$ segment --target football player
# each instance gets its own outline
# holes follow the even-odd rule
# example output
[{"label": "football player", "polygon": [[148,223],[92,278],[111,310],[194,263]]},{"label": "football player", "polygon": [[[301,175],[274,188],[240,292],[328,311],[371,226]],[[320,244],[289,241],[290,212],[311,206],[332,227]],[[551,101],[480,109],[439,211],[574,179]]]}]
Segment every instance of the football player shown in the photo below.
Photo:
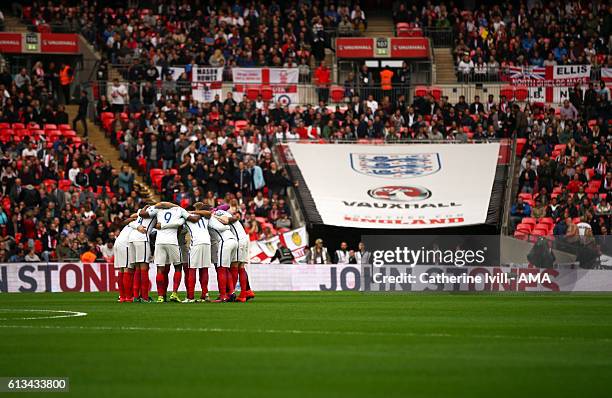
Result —
[{"label": "football player", "polygon": [[153,211],[155,214],[157,221],[156,227],[157,231],[154,260],[157,267],[158,302],[165,302],[167,293],[169,271],[171,264],[175,266],[173,293],[171,294],[170,301],[179,302],[178,289],[181,279],[181,275],[182,263],[178,238],[178,230],[185,222],[190,215],[186,210],[181,207],[171,203],[165,202],[161,202],[155,206]]},{"label": "football player", "polygon": [[215,216],[210,218],[209,224],[209,228],[211,239],[211,244],[212,260],[215,265],[217,272],[217,279],[219,291],[219,298],[213,302],[219,303],[222,302],[227,302],[230,300],[231,288],[231,277],[229,270],[232,261],[238,246],[235,238],[228,225],[224,224]]},{"label": "football player", "polygon": [[[249,285],[247,272],[244,265],[248,262],[249,254],[249,237],[244,228],[240,220],[240,213],[237,212],[233,215],[226,210],[216,210],[215,215],[222,223],[230,226],[230,229],[238,242],[237,249],[234,254],[230,268],[230,273],[232,277],[232,282],[231,286],[235,288],[238,278],[240,281],[241,291],[240,295],[236,300],[240,302],[244,302],[255,297]],[[235,293],[233,297],[235,298]]]},{"label": "football player", "polygon": [[129,224],[137,218],[136,213],[124,221],[124,226],[115,240],[113,248],[114,268],[119,270],[118,277],[119,297],[118,302],[127,302],[126,292],[124,288],[124,273],[128,273],[129,259],[129,237],[132,230],[132,225]]},{"label": "football player", "polygon": [[[149,206],[146,206],[137,212],[138,218],[131,222],[132,230],[129,236],[129,254],[130,258],[128,272],[124,274],[124,290],[129,289],[127,301],[133,301],[146,302],[150,301],[148,294],[149,290],[148,273],[149,263],[151,259],[151,252],[149,238],[155,224],[153,208]],[[141,282],[144,278],[144,283]]]},{"label": "football player", "polygon": [[187,219],[186,226],[190,236],[190,242],[188,268],[186,269],[187,277],[186,285],[187,291],[187,297],[182,303],[190,303],[194,302],[196,273],[197,268],[202,293],[199,301],[208,301],[208,269],[211,265],[211,240],[208,228],[211,214],[203,203],[197,201],[194,206],[195,211],[190,212],[191,216]]}]

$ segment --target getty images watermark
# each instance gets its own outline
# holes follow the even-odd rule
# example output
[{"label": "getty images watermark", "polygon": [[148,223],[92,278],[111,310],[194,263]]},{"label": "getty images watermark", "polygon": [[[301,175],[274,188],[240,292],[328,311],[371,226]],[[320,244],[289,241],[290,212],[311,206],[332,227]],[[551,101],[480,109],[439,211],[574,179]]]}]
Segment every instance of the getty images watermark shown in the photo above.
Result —
[{"label": "getty images watermark", "polygon": [[[595,269],[584,269],[576,262],[577,254],[559,251],[554,245],[547,241],[526,242],[513,240],[502,243],[501,237],[494,235],[473,235],[383,236],[369,235],[363,237],[368,256],[361,266],[359,280],[355,280],[355,290],[379,292],[426,291],[588,291],[612,290],[612,273],[603,274],[608,284],[598,284],[603,275],[594,275]],[[602,271],[606,268],[599,266],[597,270]]]}]

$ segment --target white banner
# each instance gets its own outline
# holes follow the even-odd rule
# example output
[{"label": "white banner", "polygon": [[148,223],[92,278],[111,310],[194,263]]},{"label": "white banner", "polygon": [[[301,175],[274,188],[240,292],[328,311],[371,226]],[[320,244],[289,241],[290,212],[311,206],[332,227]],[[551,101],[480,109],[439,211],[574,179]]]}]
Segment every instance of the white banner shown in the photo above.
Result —
[{"label": "white banner", "polygon": [[233,82],[236,84],[297,84],[299,79],[299,70],[296,68],[232,68]]},{"label": "white banner", "polygon": [[347,227],[400,229],[453,227],[482,224],[486,219],[500,148],[498,143],[485,144],[383,145],[289,143],[291,154],[300,170],[324,224]]},{"label": "white banner", "polygon": [[213,102],[216,95],[221,99],[222,91],[223,68],[203,67],[195,66],[192,71],[192,95],[194,100],[201,102]]},{"label": "white banner", "polygon": [[[236,101],[241,102],[244,96],[249,96],[249,90],[254,90],[257,94],[261,94],[263,99],[267,101],[279,102],[284,106],[290,106],[298,103],[299,99],[297,84],[299,80],[299,70],[296,68],[232,68],[233,82],[233,94]],[[271,98],[267,98],[263,90],[265,88],[271,90]]]},{"label": "white banner", "polygon": [[[468,281],[442,283],[430,282],[427,277],[443,272],[449,275],[456,275],[456,267],[446,270],[439,267],[417,266],[408,269],[415,279],[414,283],[394,286],[396,290],[421,291],[565,291],[612,291],[612,271],[598,270],[548,269],[496,267],[465,267],[465,274],[474,277],[479,276],[482,280],[481,284]],[[0,293],[17,292],[101,292],[117,291],[117,271],[109,264],[55,263],[21,263],[7,264],[0,264]],[[291,265],[269,264],[252,264],[247,266],[250,283],[254,291],[311,291],[376,290],[376,285],[371,279],[361,275],[361,267],[352,265],[319,265],[295,264]],[[211,267],[210,272],[209,291],[217,290],[215,270]],[[502,273],[512,273],[516,279],[496,281],[493,277]],[[151,290],[155,292],[155,267],[150,267],[149,278],[152,284]],[[185,291],[183,281],[180,287],[181,291]],[[397,269],[405,273],[407,269]],[[199,283],[195,287],[199,292]]]}]

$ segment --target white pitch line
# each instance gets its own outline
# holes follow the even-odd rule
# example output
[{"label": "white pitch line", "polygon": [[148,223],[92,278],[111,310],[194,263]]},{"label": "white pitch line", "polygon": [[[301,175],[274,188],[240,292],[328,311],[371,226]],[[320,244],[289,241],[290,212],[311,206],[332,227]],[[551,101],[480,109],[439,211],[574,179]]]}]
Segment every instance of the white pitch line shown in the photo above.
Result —
[{"label": "white pitch line", "polygon": [[36,309],[0,309],[0,313],[13,312],[23,312],[46,313],[54,313],[59,315],[44,316],[38,317],[29,317],[7,318],[0,318],[0,320],[4,321],[17,320],[27,320],[50,319],[66,318],[75,317],[80,317],[88,315],[87,313],[83,312],[60,310]]},{"label": "white pitch line", "polygon": [[591,338],[581,337],[553,336],[529,336],[488,334],[473,334],[465,335],[445,333],[388,332],[344,331],[306,330],[282,329],[246,329],[212,328],[180,328],[144,327],[122,326],[118,327],[104,326],[79,326],[57,325],[0,325],[0,329],[46,329],[69,330],[110,331],[115,331],[138,332],[144,331],[177,332],[220,333],[247,333],[270,334],[318,335],[358,336],[387,337],[391,336],[400,337],[429,337],[434,338],[438,337],[447,338],[472,338],[518,340],[527,340],[540,341],[544,340],[565,341],[578,341],[612,343],[612,338],[603,338],[597,337]]}]

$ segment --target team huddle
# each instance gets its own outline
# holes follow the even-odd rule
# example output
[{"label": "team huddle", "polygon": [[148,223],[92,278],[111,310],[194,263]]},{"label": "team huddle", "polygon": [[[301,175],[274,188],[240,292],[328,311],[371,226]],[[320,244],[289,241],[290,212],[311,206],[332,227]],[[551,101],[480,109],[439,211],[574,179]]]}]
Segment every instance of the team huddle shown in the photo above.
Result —
[{"label": "team huddle", "polygon": [[[254,298],[254,294],[250,288],[245,266],[248,259],[249,247],[249,238],[238,215],[234,216],[228,211],[229,206],[225,205],[212,209],[200,202],[196,203],[188,210],[169,202],[161,202],[151,206],[146,206],[128,219],[115,241],[114,250],[114,267],[119,270],[119,302],[150,302],[149,292],[151,285],[148,274],[151,261],[157,266],[156,283],[158,297],[157,302],[166,302],[168,298],[169,274],[172,266],[174,267],[173,288],[169,301],[180,302],[178,290],[184,272],[187,296],[181,303],[209,301],[208,292],[209,268],[215,265],[220,296],[213,302],[244,301]],[[201,299],[195,300],[196,269],[201,289]],[[239,280],[241,289],[238,297],[234,291]]]}]

